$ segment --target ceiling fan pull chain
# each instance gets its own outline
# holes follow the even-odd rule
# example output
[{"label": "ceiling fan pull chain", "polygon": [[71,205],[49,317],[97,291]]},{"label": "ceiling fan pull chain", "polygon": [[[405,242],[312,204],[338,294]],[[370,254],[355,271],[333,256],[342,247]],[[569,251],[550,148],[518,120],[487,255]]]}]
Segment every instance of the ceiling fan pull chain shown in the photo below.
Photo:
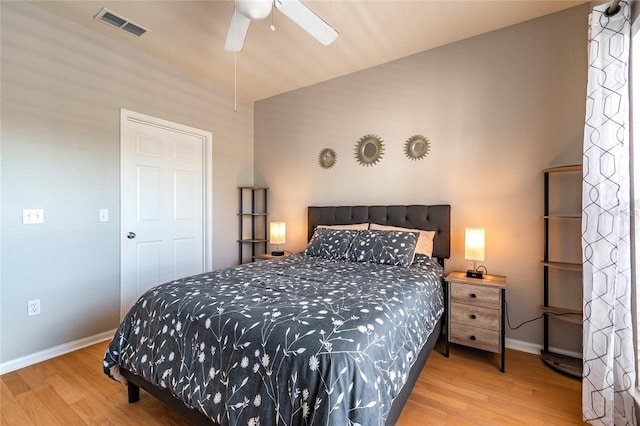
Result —
[{"label": "ceiling fan pull chain", "polygon": [[272,32],[276,30],[276,28],[274,24],[274,11],[272,7],[271,14],[271,23],[270,28]]}]

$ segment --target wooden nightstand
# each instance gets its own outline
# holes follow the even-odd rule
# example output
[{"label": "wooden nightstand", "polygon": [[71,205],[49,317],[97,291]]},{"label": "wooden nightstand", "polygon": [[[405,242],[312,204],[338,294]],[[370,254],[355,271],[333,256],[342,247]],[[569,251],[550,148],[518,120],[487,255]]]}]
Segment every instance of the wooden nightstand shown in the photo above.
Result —
[{"label": "wooden nightstand", "polygon": [[449,344],[454,343],[501,354],[501,372],[505,372],[505,299],[506,277],[495,275],[485,275],[483,279],[466,278],[466,272],[451,272],[446,276],[447,288],[447,336],[445,352],[445,356],[449,357]]}]

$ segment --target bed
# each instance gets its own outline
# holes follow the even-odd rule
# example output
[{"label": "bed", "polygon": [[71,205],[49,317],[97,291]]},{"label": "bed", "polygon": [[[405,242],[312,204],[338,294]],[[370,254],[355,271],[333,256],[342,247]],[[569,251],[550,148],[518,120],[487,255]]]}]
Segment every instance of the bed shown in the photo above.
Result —
[{"label": "bed", "polygon": [[[450,253],[450,205],[415,205],[403,206],[308,207],[309,246],[304,252],[265,262],[257,262],[177,280],[157,286],[141,296],[120,325],[104,356],[104,373],[128,386],[129,402],[137,401],[141,387],[198,424],[287,425],[327,424],[364,425],[394,425],[443,327],[444,299],[442,281],[443,263]],[[416,230],[432,231],[431,256],[415,253],[419,238],[427,234]],[[369,230],[369,224],[413,229],[413,232],[400,232],[391,228]],[[367,230],[342,229],[333,225],[365,225]]]}]

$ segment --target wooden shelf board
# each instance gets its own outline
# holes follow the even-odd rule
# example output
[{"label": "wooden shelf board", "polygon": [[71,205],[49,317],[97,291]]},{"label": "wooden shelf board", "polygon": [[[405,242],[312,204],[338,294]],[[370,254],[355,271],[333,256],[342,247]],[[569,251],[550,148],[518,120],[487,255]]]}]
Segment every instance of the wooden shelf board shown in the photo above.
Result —
[{"label": "wooden shelf board", "polygon": [[568,165],[570,166],[565,166],[553,167],[545,169],[541,172],[545,173],[549,173],[570,172],[577,172],[582,171],[582,165]]},{"label": "wooden shelf board", "polygon": [[582,311],[578,310],[564,308],[560,307],[550,306],[541,306],[543,312],[551,314],[552,317],[557,319],[563,321],[579,325],[582,325],[583,321],[583,316]]},{"label": "wooden shelf board", "polygon": [[541,357],[545,363],[554,369],[562,372],[576,378],[582,378],[582,359],[559,354],[558,353],[541,351]]},{"label": "wooden shelf board", "polygon": [[541,261],[542,264],[549,267],[561,269],[571,270],[578,271],[582,271],[582,264],[578,263],[561,262],[545,261]]},{"label": "wooden shelf board", "polygon": [[241,239],[243,240],[238,240],[239,243],[261,243],[269,241],[266,239]]}]

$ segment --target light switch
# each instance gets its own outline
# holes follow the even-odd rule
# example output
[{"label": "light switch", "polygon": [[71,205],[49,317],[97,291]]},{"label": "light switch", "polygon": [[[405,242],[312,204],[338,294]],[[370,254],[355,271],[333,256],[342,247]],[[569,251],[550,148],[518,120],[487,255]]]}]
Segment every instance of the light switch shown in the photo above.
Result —
[{"label": "light switch", "polygon": [[23,209],[23,224],[39,224],[44,223],[44,213],[43,209]]},{"label": "light switch", "polygon": [[108,209],[99,209],[99,221],[102,222],[108,222],[109,220],[109,218]]}]

